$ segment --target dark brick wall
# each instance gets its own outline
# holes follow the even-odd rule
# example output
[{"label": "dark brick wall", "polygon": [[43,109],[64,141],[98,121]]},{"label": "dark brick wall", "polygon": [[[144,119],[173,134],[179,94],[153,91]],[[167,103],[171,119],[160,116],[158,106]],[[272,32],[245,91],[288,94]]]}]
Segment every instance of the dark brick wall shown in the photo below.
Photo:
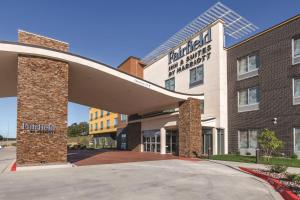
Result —
[{"label": "dark brick wall", "polygon": [[[292,66],[292,38],[300,33],[300,20],[299,18],[269,32],[228,50],[228,104],[229,146],[229,152],[234,152],[238,151],[238,130],[256,128],[260,129],[267,128],[276,132],[277,136],[284,141],[284,145],[283,152],[290,155],[293,151],[293,127],[300,127],[300,105],[292,106],[292,78],[300,77],[300,65]],[[237,81],[237,59],[253,52],[258,52],[260,59],[259,75],[245,80]],[[253,86],[258,86],[261,93],[260,103],[259,105],[260,109],[256,111],[238,113],[237,91],[248,88]],[[274,117],[278,118],[278,122],[275,126],[272,121]]]},{"label": "dark brick wall", "polygon": [[180,103],[179,108],[179,122],[178,129],[179,127],[178,138],[178,154],[179,156],[188,157],[194,157],[200,155],[202,152],[202,134],[201,121],[200,104],[200,100],[190,98],[190,99]]},{"label": "dark brick wall", "polygon": [[133,151],[140,152],[141,150],[141,122],[132,122],[134,123],[129,123],[125,129],[124,132],[126,132],[127,136],[127,149]]},{"label": "dark brick wall", "polygon": [[[18,74],[17,113],[17,164],[21,165],[47,163],[59,163],[67,161],[67,117],[68,93],[68,64],[63,62],[46,58],[22,55],[18,55]],[[51,134],[47,133],[31,133],[27,130],[22,130],[22,122],[33,124],[43,124],[41,125],[51,124],[55,126],[55,132]],[[43,38],[41,37],[36,38],[28,33],[19,33],[19,41],[25,42],[29,44],[34,43],[35,45],[37,40],[41,42],[46,46],[50,48],[58,48],[61,43],[47,39],[42,42]],[[63,42],[61,49],[67,49]]]}]

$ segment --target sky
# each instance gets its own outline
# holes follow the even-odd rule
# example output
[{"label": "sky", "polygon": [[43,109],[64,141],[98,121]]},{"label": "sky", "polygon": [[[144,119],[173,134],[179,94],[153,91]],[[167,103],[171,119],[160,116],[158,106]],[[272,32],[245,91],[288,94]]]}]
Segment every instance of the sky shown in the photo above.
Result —
[{"label": "sky", "polygon": [[[71,52],[77,54],[100,61],[113,67],[117,66],[129,56],[134,56],[142,58],[159,45],[218,1],[210,0],[118,0],[28,0],[24,1],[16,0],[1,0],[0,9],[0,40],[9,41],[17,41],[17,30],[20,29],[54,38],[69,43]],[[272,26],[300,13],[300,0],[225,0],[220,1],[259,27],[258,31],[262,31]],[[0,98],[0,134],[11,137],[16,137],[16,118],[17,101],[15,97],[9,98]],[[69,124],[88,120],[88,107],[72,103],[68,104],[68,120]],[[228,38],[225,46],[229,46],[239,41]]]}]

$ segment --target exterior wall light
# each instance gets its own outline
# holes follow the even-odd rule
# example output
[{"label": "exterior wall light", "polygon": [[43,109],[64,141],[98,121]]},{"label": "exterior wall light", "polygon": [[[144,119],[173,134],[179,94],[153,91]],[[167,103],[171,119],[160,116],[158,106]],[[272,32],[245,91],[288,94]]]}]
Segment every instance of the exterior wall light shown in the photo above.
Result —
[{"label": "exterior wall light", "polygon": [[277,118],[273,118],[272,121],[275,126],[277,123]]}]

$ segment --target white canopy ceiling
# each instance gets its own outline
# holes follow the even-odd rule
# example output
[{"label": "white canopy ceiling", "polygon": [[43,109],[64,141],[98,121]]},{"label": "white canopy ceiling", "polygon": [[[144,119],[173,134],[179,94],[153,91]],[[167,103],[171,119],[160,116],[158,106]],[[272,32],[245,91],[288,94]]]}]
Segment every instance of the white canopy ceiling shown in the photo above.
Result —
[{"label": "white canopy ceiling", "polygon": [[204,97],[200,95],[193,95],[185,94],[169,91],[161,87],[137,78],[119,71],[104,64],[76,55],[35,46],[9,42],[0,42],[0,97],[6,97],[17,96],[17,57],[19,53],[39,56],[61,60],[69,63],[70,70],[69,83],[69,101],[92,107],[100,108],[119,113],[130,114],[141,114],[158,110],[167,107],[175,105],[179,102],[187,99],[190,97],[200,99]]}]

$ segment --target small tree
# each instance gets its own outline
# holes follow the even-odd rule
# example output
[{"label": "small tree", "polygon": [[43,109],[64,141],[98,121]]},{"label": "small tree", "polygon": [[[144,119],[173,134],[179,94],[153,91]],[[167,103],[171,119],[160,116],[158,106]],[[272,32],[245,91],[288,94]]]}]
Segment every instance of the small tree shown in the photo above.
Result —
[{"label": "small tree", "polygon": [[277,138],[274,131],[271,131],[267,129],[263,129],[265,130],[258,136],[258,142],[263,151],[265,156],[267,157],[267,161],[269,161],[270,157],[272,156],[272,154],[283,147],[283,142]]},{"label": "small tree", "polygon": [[0,136],[0,140],[1,142],[4,138],[1,134]]}]

